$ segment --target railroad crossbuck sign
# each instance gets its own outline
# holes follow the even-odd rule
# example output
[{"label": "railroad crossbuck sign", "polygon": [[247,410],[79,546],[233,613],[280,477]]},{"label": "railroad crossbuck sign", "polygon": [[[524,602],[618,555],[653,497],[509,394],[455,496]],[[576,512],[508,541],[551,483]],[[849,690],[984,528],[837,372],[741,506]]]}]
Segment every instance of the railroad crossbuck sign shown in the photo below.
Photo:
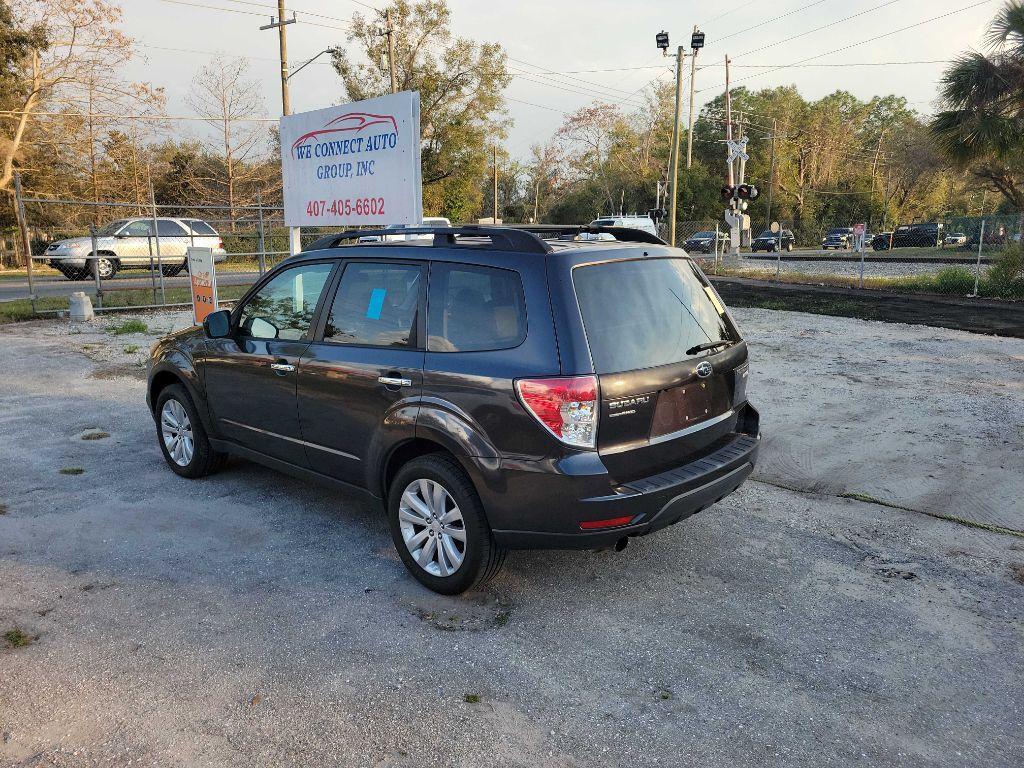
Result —
[{"label": "railroad crossbuck sign", "polygon": [[369,100],[281,117],[280,127],[285,223],[289,227],[405,224],[418,225],[422,223],[422,182],[420,158],[420,104],[418,92],[403,92]]}]

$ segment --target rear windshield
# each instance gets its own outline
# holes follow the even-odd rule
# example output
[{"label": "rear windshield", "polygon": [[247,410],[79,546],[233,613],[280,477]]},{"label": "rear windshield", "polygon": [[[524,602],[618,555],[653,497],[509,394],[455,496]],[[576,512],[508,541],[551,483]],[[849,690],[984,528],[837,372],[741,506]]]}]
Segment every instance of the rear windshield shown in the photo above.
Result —
[{"label": "rear windshield", "polygon": [[615,221],[611,219],[600,219],[592,222],[592,226],[615,226]]},{"label": "rear windshield", "polygon": [[185,221],[195,235],[216,235],[217,233],[210,225],[203,221],[190,219]]},{"label": "rear windshield", "polygon": [[718,298],[710,288],[706,289],[695,266],[688,259],[645,259],[581,266],[574,269],[573,280],[596,372],[600,374],[644,369],[679,361],[688,357],[687,350],[704,342],[730,340],[735,338]]}]

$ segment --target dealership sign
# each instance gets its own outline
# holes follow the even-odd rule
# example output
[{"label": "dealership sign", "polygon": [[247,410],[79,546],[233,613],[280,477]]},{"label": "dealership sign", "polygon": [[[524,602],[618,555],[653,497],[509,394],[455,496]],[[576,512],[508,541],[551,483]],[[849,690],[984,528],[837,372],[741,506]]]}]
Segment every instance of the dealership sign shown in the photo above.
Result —
[{"label": "dealership sign", "polygon": [[190,279],[194,320],[195,324],[201,324],[208,315],[218,310],[216,275],[213,250],[208,247],[187,247],[188,268]]},{"label": "dealership sign", "polygon": [[404,92],[379,98],[281,117],[280,126],[285,222],[288,226],[418,224],[422,223],[422,183],[420,157],[419,92]]}]

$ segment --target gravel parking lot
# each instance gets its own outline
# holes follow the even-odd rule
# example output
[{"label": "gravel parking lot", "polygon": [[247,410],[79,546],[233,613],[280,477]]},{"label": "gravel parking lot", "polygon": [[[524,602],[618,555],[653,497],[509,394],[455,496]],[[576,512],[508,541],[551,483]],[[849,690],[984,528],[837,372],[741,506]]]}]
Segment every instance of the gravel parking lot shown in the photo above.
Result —
[{"label": "gravel parking lot", "polygon": [[1024,534],[1024,402],[1024,341],[943,330],[765,310],[736,310],[752,354],[751,397],[761,409],[766,440],[757,474],[741,491],[684,523],[630,544],[625,553],[515,553],[488,590],[453,600],[429,593],[412,580],[394,554],[381,512],[359,498],[309,485],[241,461],[202,481],[181,480],[164,466],[144,399],[145,355],[156,334],[188,321],[181,315],[140,315],[149,332],[113,334],[123,315],[80,328],[43,320],[0,328],[0,462],[0,764],[24,766],[509,766],[1024,765]]}]

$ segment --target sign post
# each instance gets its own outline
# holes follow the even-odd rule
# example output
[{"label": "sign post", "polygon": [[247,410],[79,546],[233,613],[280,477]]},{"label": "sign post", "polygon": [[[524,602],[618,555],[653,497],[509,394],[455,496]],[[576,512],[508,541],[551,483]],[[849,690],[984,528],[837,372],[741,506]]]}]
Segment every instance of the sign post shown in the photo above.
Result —
[{"label": "sign post", "polygon": [[418,225],[422,223],[422,182],[420,156],[420,105],[418,92],[403,92],[374,99],[284,116],[280,124],[285,223],[288,227],[383,225],[391,224]]},{"label": "sign post", "polygon": [[781,264],[782,241],[781,228],[779,222],[773,221],[770,226],[771,232],[777,236],[776,248],[777,258],[776,280],[780,278]]},{"label": "sign post", "polygon": [[210,314],[218,310],[216,276],[213,249],[206,247],[188,247],[187,252],[188,266],[192,296],[194,321],[198,326]]},{"label": "sign post", "polygon": [[860,252],[860,270],[859,287],[863,289],[864,281],[865,255],[865,239],[866,223],[858,223],[853,226],[854,241],[856,250]]}]

